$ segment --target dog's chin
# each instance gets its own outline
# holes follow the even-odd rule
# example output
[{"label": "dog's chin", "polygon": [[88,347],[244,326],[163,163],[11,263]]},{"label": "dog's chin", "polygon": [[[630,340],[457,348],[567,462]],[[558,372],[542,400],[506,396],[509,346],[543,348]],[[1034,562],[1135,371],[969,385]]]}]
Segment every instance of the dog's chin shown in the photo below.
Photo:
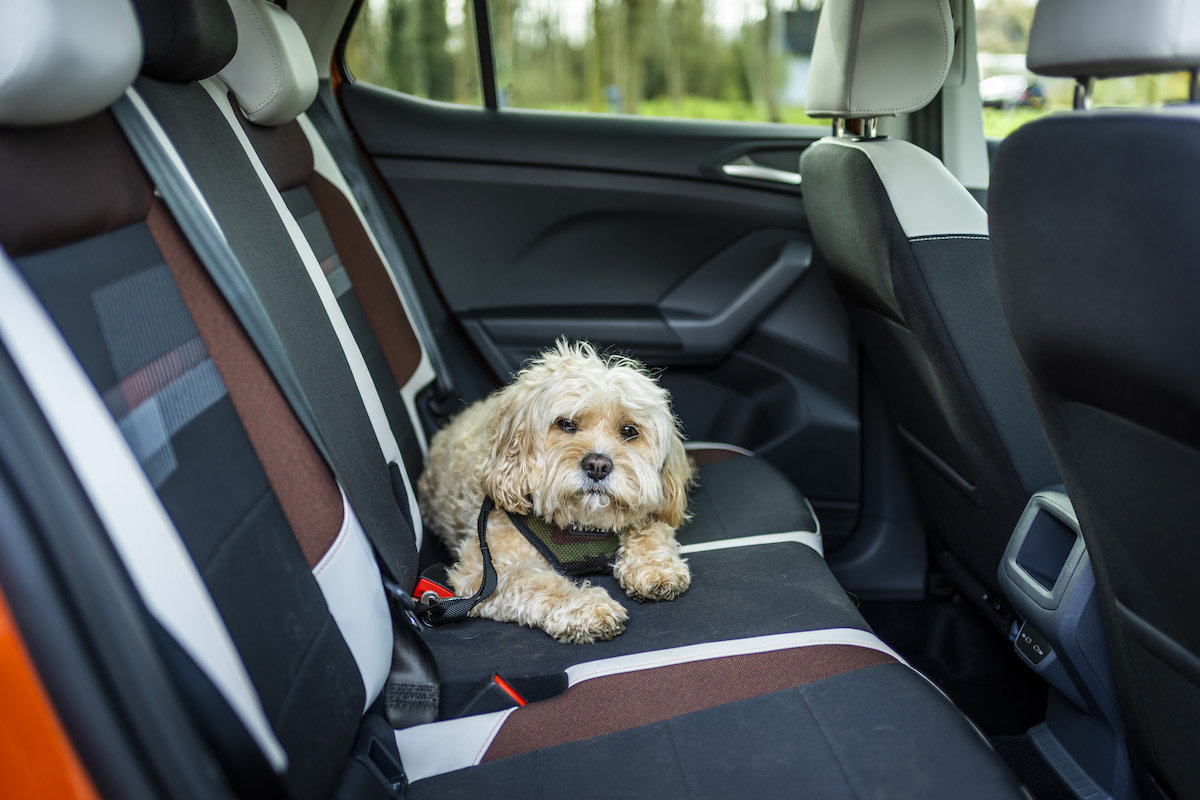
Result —
[{"label": "dog's chin", "polygon": [[564,528],[571,527],[590,530],[623,530],[646,516],[623,502],[606,487],[598,484],[589,484],[560,497],[553,503],[538,503],[535,497],[535,507],[542,506],[539,515]]}]

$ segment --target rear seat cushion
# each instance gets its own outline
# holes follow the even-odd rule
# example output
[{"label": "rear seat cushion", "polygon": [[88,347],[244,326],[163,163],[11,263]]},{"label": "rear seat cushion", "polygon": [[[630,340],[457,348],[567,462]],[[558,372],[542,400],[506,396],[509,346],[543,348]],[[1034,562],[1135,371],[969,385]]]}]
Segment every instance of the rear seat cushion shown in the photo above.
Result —
[{"label": "rear seat cushion", "polygon": [[[535,750],[419,780],[408,786],[406,798],[486,796],[490,798],[733,797],[760,796],[860,800],[868,797],[911,798],[915,800],[1013,798],[1026,797],[1012,774],[959,712],[923,678],[901,663],[881,663],[848,671],[788,689],[720,705],[623,730]],[[616,696],[609,698],[619,708],[634,701]]]},{"label": "rear seat cushion", "polygon": [[684,545],[769,533],[797,531],[819,532],[819,525],[805,497],[773,466],[736,448],[705,443],[698,446],[689,446],[689,453],[698,465],[698,483],[689,496],[690,521],[678,530],[677,537]]},{"label": "rear seat cushion", "polygon": [[671,602],[641,603],[629,599],[613,578],[606,576],[592,580],[627,608],[629,615],[625,632],[610,640],[585,646],[565,645],[546,636],[542,631],[480,618],[427,630],[425,638],[439,662],[443,684],[443,714],[451,714],[495,672],[532,697],[543,697],[563,689],[566,669],[578,662],[706,642],[829,628],[869,629],[822,559],[811,547],[795,542],[779,542],[748,547],[733,547],[687,554],[693,582],[688,591]]}]

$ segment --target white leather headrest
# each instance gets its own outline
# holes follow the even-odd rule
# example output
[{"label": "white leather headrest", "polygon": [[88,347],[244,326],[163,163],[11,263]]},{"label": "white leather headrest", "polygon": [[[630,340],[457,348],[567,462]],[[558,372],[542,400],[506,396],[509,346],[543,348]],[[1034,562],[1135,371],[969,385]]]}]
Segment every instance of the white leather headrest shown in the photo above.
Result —
[{"label": "white leather headrest", "polygon": [[1027,65],[1031,71],[1049,76],[1076,77],[1111,76],[1196,69],[1200,64],[1200,3],[1192,0],[1042,0],[1037,7],[1029,38]]},{"label": "white leather headrest", "polygon": [[116,100],[137,76],[142,60],[141,32],[128,0],[16,0],[0,3],[0,125],[35,125],[59,123],[83,118],[100,111]]},{"label": "white leather headrest", "polygon": [[806,113],[815,117],[865,118],[909,112],[925,106],[937,95],[948,73],[954,46],[953,27],[948,0],[826,0],[818,21],[807,88]]},{"label": "white leather headrest", "polygon": [[315,65],[306,40],[298,25],[286,12],[265,0],[230,0],[237,26],[238,40],[237,52],[231,62],[218,74],[233,93],[247,119],[257,124],[267,126],[281,125],[293,120],[307,109],[316,97],[318,81]]}]

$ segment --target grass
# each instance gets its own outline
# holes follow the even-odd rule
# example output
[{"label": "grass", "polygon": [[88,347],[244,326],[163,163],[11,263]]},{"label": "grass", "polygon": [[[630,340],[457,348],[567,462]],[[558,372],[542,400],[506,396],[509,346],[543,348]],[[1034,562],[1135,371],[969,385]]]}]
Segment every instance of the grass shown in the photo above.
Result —
[{"label": "grass", "polygon": [[[642,101],[637,110],[638,116],[667,117],[704,120],[768,122],[765,109],[754,103],[689,96],[685,96],[677,102],[667,97],[658,97]],[[1051,112],[1047,109],[1032,109],[1025,106],[1009,109],[982,108],[984,133],[986,137],[1002,138],[1024,124]],[[780,112],[784,124],[828,126],[828,120],[809,117],[798,107],[783,107]],[[540,106],[543,111],[593,112],[598,111],[585,101],[567,103],[551,103]]]},{"label": "grass", "polygon": [[[769,122],[765,109],[754,103],[689,96],[685,96],[677,102],[667,97],[656,97],[642,101],[637,108],[636,115],[643,116],[725,121]],[[521,105],[519,100],[514,100],[514,106],[551,111],[586,112],[603,112],[607,109],[597,109],[585,101],[574,102]],[[784,107],[780,109],[783,124],[828,126],[828,120],[818,120],[807,116],[802,109],[794,107]]]}]

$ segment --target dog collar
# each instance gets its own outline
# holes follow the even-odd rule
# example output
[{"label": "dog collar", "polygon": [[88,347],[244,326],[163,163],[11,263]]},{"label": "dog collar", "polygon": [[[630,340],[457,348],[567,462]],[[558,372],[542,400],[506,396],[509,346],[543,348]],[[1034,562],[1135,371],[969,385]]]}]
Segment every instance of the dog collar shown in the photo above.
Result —
[{"label": "dog collar", "polygon": [[572,577],[609,572],[619,546],[620,531],[610,530],[593,530],[574,528],[564,529],[536,516],[524,516],[507,512],[512,523],[523,536],[560,572]]}]

